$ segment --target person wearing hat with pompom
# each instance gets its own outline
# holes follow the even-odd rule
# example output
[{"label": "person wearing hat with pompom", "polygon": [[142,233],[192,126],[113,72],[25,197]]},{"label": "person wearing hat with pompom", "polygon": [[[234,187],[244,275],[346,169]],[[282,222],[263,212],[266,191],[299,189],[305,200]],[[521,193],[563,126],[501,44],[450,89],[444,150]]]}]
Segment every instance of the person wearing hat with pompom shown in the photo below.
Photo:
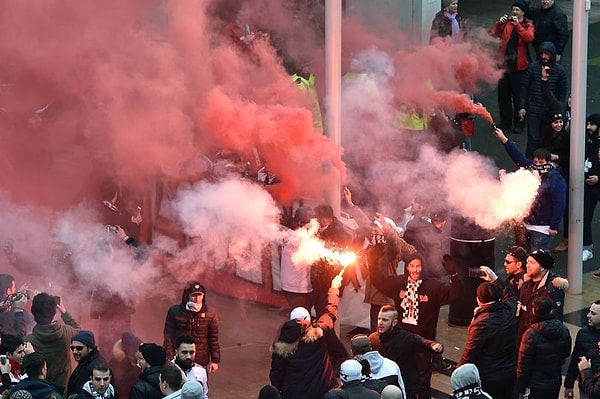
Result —
[{"label": "person wearing hat with pompom", "polygon": [[97,349],[93,332],[88,330],[81,330],[72,338],[70,348],[74,358],[78,365],[73,371],[69,379],[67,387],[67,395],[79,394],[83,386],[89,379],[92,373],[93,367],[100,363],[106,364],[106,362],[102,357]]},{"label": "person wearing hat with pompom", "polygon": [[526,269],[526,274],[528,278],[524,283],[519,294],[519,300],[517,304],[518,327],[517,332],[517,345],[520,345],[522,337],[525,331],[532,323],[532,311],[531,307],[534,299],[538,297],[547,297],[551,299],[553,303],[552,315],[556,318],[562,321],[564,305],[565,292],[568,287],[568,280],[559,276],[554,275],[551,269],[554,267],[555,261],[549,251],[543,249],[539,249],[528,254]]},{"label": "person wearing hat with pompom", "polygon": [[380,395],[376,391],[369,389],[363,385],[362,365],[356,360],[350,359],[343,362],[340,368],[340,378],[342,382],[340,389],[333,389],[326,393],[324,397],[326,399],[379,399]]},{"label": "person wearing hat with pompom", "polygon": [[516,335],[517,323],[515,316],[517,296],[508,285],[497,276],[493,270],[486,266],[480,266],[482,274],[481,279],[485,280],[477,289],[476,297],[477,303],[472,320],[468,328],[469,334],[460,360],[459,365],[471,363],[476,365],[480,373],[482,388],[495,399],[511,399],[516,376],[515,372],[517,357]]},{"label": "person wearing hat with pompom", "polygon": [[139,348],[138,366],[141,370],[139,377],[139,381],[134,384],[129,393],[129,399],[161,399],[163,395],[160,388],[160,381],[159,381],[161,370],[167,361],[165,349],[161,346],[154,343],[143,343]]}]

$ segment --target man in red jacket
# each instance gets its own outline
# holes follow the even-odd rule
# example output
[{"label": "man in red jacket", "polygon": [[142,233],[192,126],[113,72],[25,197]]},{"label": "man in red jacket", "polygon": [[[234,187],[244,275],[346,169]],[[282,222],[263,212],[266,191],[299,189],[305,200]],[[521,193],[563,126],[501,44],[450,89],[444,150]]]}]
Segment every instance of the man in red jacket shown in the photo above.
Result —
[{"label": "man in red jacket", "polygon": [[498,98],[500,117],[500,125],[504,131],[508,131],[514,126],[513,132],[520,133],[524,126],[524,120],[518,115],[518,98],[521,88],[521,79],[522,75],[529,65],[528,45],[533,41],[535,28],[531,22],[524,18],[527,6],[521,1],[517,1],[512,4],[510,16],[506,14],[493,24],[488,32],[493,36],[501,39],[498,55],[498,66],[504,69],[504,73],[498,84]]}]

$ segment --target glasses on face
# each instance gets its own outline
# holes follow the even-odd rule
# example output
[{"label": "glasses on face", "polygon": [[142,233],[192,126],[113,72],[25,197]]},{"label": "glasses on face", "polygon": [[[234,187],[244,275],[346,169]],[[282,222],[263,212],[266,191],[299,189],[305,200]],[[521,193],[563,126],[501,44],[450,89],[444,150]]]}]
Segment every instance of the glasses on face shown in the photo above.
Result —
[{"label": "glasses on face", "polygon": [[86,347],[82,346],[70,346],[70,350],[73,351],[81,351]]},{"label": "glasses on face", "polygon": [[514,262],[515,261],[507,260],[509,259],[504,259],[504,264],[510,264]]}]

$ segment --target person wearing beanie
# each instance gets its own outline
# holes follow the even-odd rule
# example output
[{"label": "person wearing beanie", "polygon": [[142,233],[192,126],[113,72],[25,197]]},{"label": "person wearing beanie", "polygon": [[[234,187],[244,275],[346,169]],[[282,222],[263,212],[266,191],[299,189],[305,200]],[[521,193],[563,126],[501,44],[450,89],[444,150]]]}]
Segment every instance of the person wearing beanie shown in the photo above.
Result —
[{"label": "person wearing beanie", "polygon": [[[584,197],[583,239],[583,251],[582,258],[584,262],[593,258],[592,222],[596,205],[600,199],[600,158],[598,154],[600,147],[600,114],[592,114],[587,117],[586,124],[586,133],[585,156],[584,170],[585,174]],[[600,270],[594,274],[594,278],[600,278]]]},{"label": "person wearing beanie", "polygon": [[137,366],[142,370],[138,380],[132,387],[129,394],[129,399],[161,399],[163,395],[160,388],[159,379],[161,369],[167,361],[165,349],[161,346],[154,343],[145,343],[139,346],[139,352]]},{"label": "person wearing beanie", "polygon": [[519,393],[524,395],[528,393],[530,399],[558,399],[562,382],[562,365],[571,352],[571,338],[569,330],[562,322],[554,317],[553,312],[555,304],[548,296],[538,296],[531,302],[532,323],[523,335],[519,350],[517,369],[517,389]]},{"label": "person wearing beanie", "polygon": [[218,371],[220,359],[220,350],[218,328],[218,313],[207,306],[205,287],[199,281],[189,281],[183,291],[180,303],[170,307],[167,313],[164,326],[164,347],[169,359],[173,358],[175,351],[174,345],[179,336],[186,335],[194,337],[196,349],[194,362],[206,368],[209,374]]},{"label": "person wearing beanie", "polygon": [[121,398],[128,398],[131,387],[137,380],[139,373],[139,368],[137,367],[138,355],[138,347],[142,344],[142,340],[130,332],[124,332],[121,337],[113,346],[111,359],[109,363],[110,368],[114,377],[113,385],[114,385]]},{"label": "person wearing beanie", "polygon": [[332,389],[324,395],[324,399],[379,399],[380,395],[376,391],[369,389],[363,385],[362,365],[356,360],[351,359],[343,362],[340,368],[340,377],[342,384],[339,389]]},{"label": "person wearing beanie", "polygon": [[554,164],[551,163],[552,155],[548,149],[544,148],[534,149],[530,159],[523,154],[515,142],[508,139],[501,128],[494,128],[494,135],[504,147],[507,153],[518,167],[527,169],[539,177],[540,181],[535,197],[528,213],[523,219],[523,225],[526,231],[527,241],[527,246],[530,251],[540,249],[549,250],[553,239],[558,233],[559,226],[566,208],[567,188],[566,182]]},{"label": "person wearing beanie", "polygon": [[[59,388],[60,393],[63,394],[72,370],[70,345],[71,340],[80,329],[78,322],[68,312],[61,298],[43,292],[38,294],[33,298],[31,310],[36,323],[31,334],[25,337],[24,341],[31,343],[36,351],[46,356],[47,370],[46,379]],[[58,310],[64,323],[57,323],[54,319]]]},{"label": "person wearing beanie", "polygon": [[79,394],[85,383],[89,381],[93,368],[100,363],[108,364],[99,353],[95,343],[95,338],[93,332],[86,330],[80,330],[71,340],[71,344],[70,348],[74,358],[77,363],[77,367],[73,371],[69,379],[67,389],[67,395]]},{"label": "person wearing beanie", "polygon": [[477,289],[476,296],[477,303],[472,320],[468,328],[468,338],[458,365],[469,364],[474,364],[479,371],[481,379],[481,385],[485,391],[495,399],[512,399],[516,376],[515,372],[517,357],[516,335],[517,329],[517,322],[515,316],[517,301],[516,295],[508,285],[496,275],[494,271],[486,266],[480,266],[483,275],[479,278],[484,280]]},{"label": "person wearing beanie", "polygon": [[282,326],[278,337],[270,347],[271,355],[271,366],[269,376],[271,384],[279,391],[283,399],[322,399],[324,394],[329,390],[335,387],[337,382],[328,349],[326,334],[329,330],[333,331],[334,325],[337,318],[337,308],[339,301],[339,290],[342,279],[339,275],[331,281],[327,312],[321,315],[315,323],[299,318],[288,320]]},{"label": "person wearing beanie", "polygon": [[542,46],[544,42],[551,42],[556,49],[556,61],[561,62],[563,53],[569,38],[569,29],[566,15],[555,2],[555,0],[540,0],[540,5],[531,7],[527,11],[525,16],[532,21],[536,31],[534,39],[532,43],[534,51],[537,53]]},{"label": "person wearing beanie", "polygon": [[432,22],[430,37],[430,44],[436,38],[441,38],[450,37],[456,40],[465,40],[467,35],[467,27],[466,20],[458,12],[458,0],[442,0],[442,10],[436,13]]},{"label": "person wearing beanie", "polygon": [[454,391],[450,398],[463,399],[491,399],[496,397],[492,396],[483,390],[478,369],[474,364],[469,363],[465,363],[454,370],[450,379],[451,386]]},{"label": "person wearing beanie", "polygon": [[384,357],[377,351],[372,349],[369,336],[362,334],[357,334],[351,338],[351,350],[355,360],[366,360],[369,364],[372,379],[385,381],[386,385],[391,384],[397,386],[401,389],[403,395],[406,396],[406,391],[400,368],[395,362],[388,358]]},{"label": "person wearing beanie", "polygon": [[500,43],[497,61],[498,66],[505,71],[498,83],[498,100],[500,119],[500,127],[505,131],[512,129],[512,133],[520,133],[524,127],[524,120],[519,117],[518,108],[522,76],[529,66],[530,58],[527,48],[534,38],[535,29],[532,23],[523,16],[528,8],[522,2],[513,2],[510,15],[505,14],[496,21],[489,30],[491,37],[500,38]]},{"label": "person wearing beanie", "polygon": [[510,247],[504,257],[504,267],[507,277],[505,282],[513,291],[518,297],[522,284],[523,284],[525,275],[527,258],[527,252],[524,248],[515,245]]},{"label": "person wearing beanie", "polygon": [[532,304],[534,299],[538,297],[548,297],[553,303],[552,315],[556,318],[562,321],[565,296],[565,292],[568,287],[568,280],[564,278],[557,276],[550,270],[554,267],[555,261],[549,251],[543,249],[539,249],[530,253],[527,258],[526,273],[528,280],[524,282],[519,294],[519,299],[517,311],[518,322],[517,337],[517,345],[521,344],[521,339],[524,333],[532,322]]}]

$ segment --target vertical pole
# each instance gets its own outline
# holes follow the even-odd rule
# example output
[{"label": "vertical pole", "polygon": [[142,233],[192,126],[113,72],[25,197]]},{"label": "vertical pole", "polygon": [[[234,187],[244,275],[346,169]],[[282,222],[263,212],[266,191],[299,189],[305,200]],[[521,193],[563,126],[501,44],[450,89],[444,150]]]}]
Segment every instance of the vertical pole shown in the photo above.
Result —
[{"label": "vertical pole", "polygon": [[588,22],[591,0],[573,1],[572,60],[572,111],[570,144],[569,209],[569,215],[568,274],[569,284],[568,293],[573,294],[582,294],[583,263],[582,265],[583,232],[584,162],[586,118],[586,104],[588,29]]},{"label": "vertical pole", "polygon": [[[341,145],[341,76],[342,36],[342,0],[325,0],[325,47],[326,69],[325,79],[326,83],[325,110],[325,133],[337,146]],[[325,194],[327,201],[334,209],[334,214],[339,215],[340,211],[341,193],[341,185],[339,172],[332,166],[328,172],[333,176],[330,186]]]}]

